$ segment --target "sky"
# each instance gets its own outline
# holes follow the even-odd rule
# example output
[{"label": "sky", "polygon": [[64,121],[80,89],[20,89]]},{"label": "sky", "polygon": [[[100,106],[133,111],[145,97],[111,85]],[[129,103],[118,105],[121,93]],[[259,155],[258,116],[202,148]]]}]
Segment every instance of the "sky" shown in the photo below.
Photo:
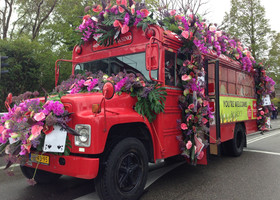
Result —
[{"label": "sky", "polygon": [[[231,7],[230,6],[230,0],[208,0],[208,3],[203,7],[207,9],[208,9],[210,13],[206,16],[206,18],[209,22],[216,23],[220,25],[225,15],[225,12],[229,12]],[[265,18],[269,20],[269,22],[271,29],[279,33],[280,33],[280,0],[260,0],[262,6],[264,6],[266,15]]]}]

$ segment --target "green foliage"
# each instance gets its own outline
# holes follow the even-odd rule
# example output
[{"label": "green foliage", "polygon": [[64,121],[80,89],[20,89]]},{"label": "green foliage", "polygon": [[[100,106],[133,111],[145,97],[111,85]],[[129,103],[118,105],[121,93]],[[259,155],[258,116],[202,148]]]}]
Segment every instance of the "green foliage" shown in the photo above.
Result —
[{"label": "green foliage", "polygon": [[280,78],[279,74],[280,72],[279,68],[280,64],[280,33],[274,35],[272,40],[270,52],[269,50],[269,58],[267,62],[267,64],[271,67],[267,70],[269,70],[271,76],[276,83],[279,84]]},{"label": "green foliage", "polygon": [[280,107],[280,98],[275,98],[271,100],[274,105],[274,106],[278,108],[279,111]]},{"label": "green foliage", "polygon": [[240,39],[246,46],[251,48],[252,54],[256,60],[260,60],[264,57],[263,52],[268,49],[267,41],[267,37],[270,35],[271,31],[267,19],[265,19],[265,11],[264,7],[260,5],[260,0],[231,0],[231,8],[230,12],[226,14],[223,21],[223,25],[222,29],[223,29],[228,33],[235,37]]},{"label": "green foliage", "polygon": [[[22,94],[27,91],[31,91],[32,92],[37,91],[44,96],[44,92],[42,88],[49,92],[53,90],[54,86],[54,64],[58,57],[57,53],[50,51],[46,46],[35,41],[31,42],[28,38],[22,38],[12,41],[0,41],[0,52],[1,52],[9,57],[7,62],[10,64],[9,73],[2,75],[0,85],[0,112],[5,112],[4,103],[5,99],[10,92],[15,96]],[[62,74],[68,77],[71,72],[71,68],[62,67]]]},{"label": "green foliage", "polygon": [[142,27],[142,30],[145,31],[148,27],[148,25],[157,24],[157,20],[153,19],[153,12],[151,15],[147,17],[137,24],[138,29],[140,27]]},{"label": "green foliage", "polygon": [[[146,98],[142,96],[144,91],[138,92],[138,93],[134,95],[137,96],[138,101],[137,102],[135,106],[135,110],[141,115],[147,117],[148,121],[151,122],[155,120],[157,114],[158,114],[164,111],[165,102],[167,93],[166,94],[165,88],[158,86],[160,85],[151,86],[154,88],[148,93],[148,94]],[[146,88],[142,89],[145,90],[145,89]]]}]

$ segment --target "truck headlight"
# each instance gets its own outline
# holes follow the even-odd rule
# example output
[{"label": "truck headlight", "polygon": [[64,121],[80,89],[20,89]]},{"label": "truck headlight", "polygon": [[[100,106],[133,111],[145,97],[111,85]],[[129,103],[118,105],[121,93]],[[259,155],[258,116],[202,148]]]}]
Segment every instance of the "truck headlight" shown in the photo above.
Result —
[{"label": "truck headlight", "polygon": [[78,124],[75,126],[75,130],[81,135],[79,136],[75,136],[75,144],[76,146],[89,147],[91,143],[91,126],[89,125],[82,124]]}]

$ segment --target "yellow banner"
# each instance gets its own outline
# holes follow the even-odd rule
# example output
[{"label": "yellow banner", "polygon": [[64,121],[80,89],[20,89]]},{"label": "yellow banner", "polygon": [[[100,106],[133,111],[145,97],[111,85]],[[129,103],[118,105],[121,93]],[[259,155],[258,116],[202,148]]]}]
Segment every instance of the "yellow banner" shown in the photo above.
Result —
[{"label": "yellow banner", "polygon": [[257,112],[256,99],[250,98],[231,97],[225,96],[220,96],[220,115],[221,123],[225,123],[232,122],[256,119],[257,115]]}]

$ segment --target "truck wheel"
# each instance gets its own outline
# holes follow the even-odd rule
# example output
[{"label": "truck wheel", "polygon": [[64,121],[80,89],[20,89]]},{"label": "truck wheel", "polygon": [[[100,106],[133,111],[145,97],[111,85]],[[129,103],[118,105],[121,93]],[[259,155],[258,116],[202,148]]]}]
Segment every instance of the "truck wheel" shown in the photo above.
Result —
[{"label": "truck wheel", "polygon": [[95,186],[100,199],[107,200],[113,200],[117,199],[124,200],[135,200],[139,198],[143,192],[145,184],[147,179],[148,169],[148,160],[147,153],[144,146],[141,141],[135,138],[127,138],[122,140],[113,147],[107,158],[106,163],[103,169],[101,167],[98,176],[95,180]]},{"label": "truck wheel", "polygon": [[243,148],[245,144],[245,131],[242,125],[238,124],[235,127],[234,134],[234,138],[230,141],[231,151],[231,155],[236,156],[236,157],[241,155],[243,151]]},{"label": "truck wheel", "polygon": [[[36,174],[34,178],[34,180],[38,183],[44,183],[42,184],[50,183],[55,181],[61,177],[61,174],[57,174],[45,171],[38,169],[37,168]],[[26,178],[31,179],[33,176],[35,169],[33,168],[28,167],[24,166],[20,166],[21,170],[23,174]]]}]

